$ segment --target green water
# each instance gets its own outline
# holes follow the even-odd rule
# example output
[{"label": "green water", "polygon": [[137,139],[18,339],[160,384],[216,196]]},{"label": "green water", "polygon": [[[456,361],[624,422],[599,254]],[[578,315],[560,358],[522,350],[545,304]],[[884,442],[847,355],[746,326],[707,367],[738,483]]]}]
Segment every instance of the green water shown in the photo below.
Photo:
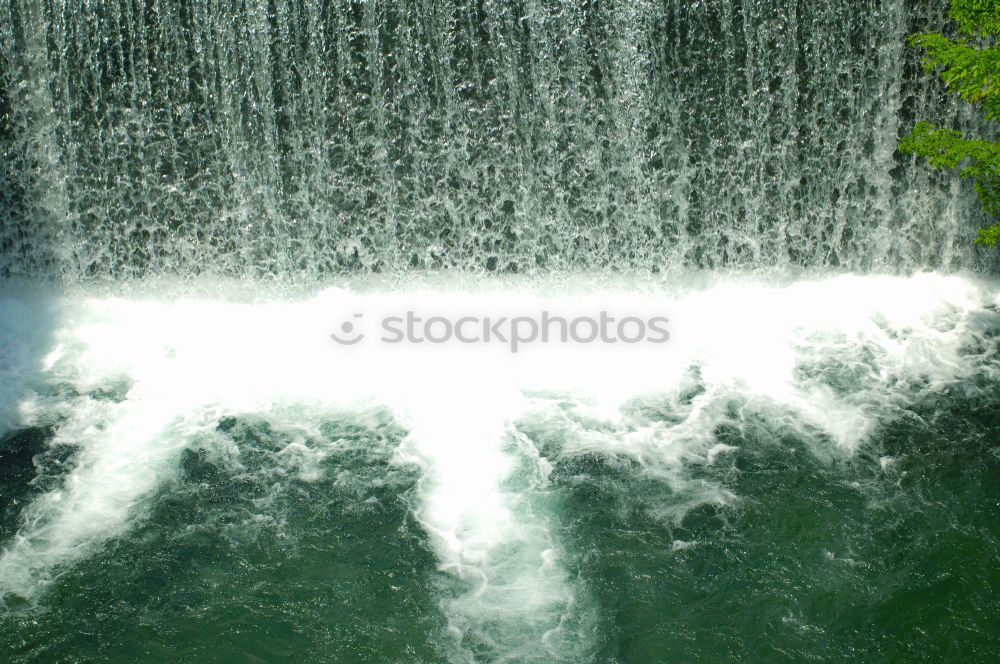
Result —
[{"label": "green water", "polygon": [[[606,454],[562,454],[559,440],[526,420],[518,426],[552,464],[545,500],[557,506],[560,539],[595,617],[588,662],[745,661],[993,661],[1000,653],[995,637],[1000,626],[1000,399],[994,382],[975,386],[959,384],[892,415],[872,442],[850,457],[822,460],[789,428],[733,402],[731,423],[717,427],[717,439],[737,448],[719,455],[712,465],[691,466],[691,482],[721,483],[740,498],[728,506],[701,504],[675,520],[663,510],[685,498],[630,458]],[[320,479],[299,480],[276,458],[289,441],[260,417],[224,418],[217,429],[242,451],[237,467],[196,446],[183,453],[180,472],[155,498],[135,528],[56,577],[38,605],[2,614],[0,648],[9,662],[138,661],[308,661],[375,662],[502,661],[486,644],[456,652],[438,603],[465,590],[460,582],[439,571],[426,534],[410,515],[417,471],[391,462],[391,453],[405,434],[387,411],[325,423],[323,433],[344,443],[321,463]],[[24,460],[35,445],[39,465],[58,477],[59,451],[44,448],[45,430],[25,430],[4,439],[5,538],[10,536],[11,502],[32,492]]]},{"label": "green water", "polygon": [[4,617],[2,650],[11,654],[9,661],[283,661],[307,659],[318,661],[436,661],[436,635],[443,629],[433,593],[441,583],[421,532],[406,511],[415,476],[410,470],[389,468],[388,457],[401,432],[390,421],[330,422],[327,431],[348,443],[325,462],[329,473],[315,483],[289,480],[273,457],[288,443],[262,419],[220,421],[219,428],[241,447],[241,467],[224,470],[201,450],[185,451],[177,481],[162,490],[137,528],[55,581],[39,609]]},{"label": "green water", "polygon": [[[702,475],[721,480],[742,498],[732,509],[703,505],[691,511],[676,525],[664,523],[654,515],[669,495],[658,482],[642,477],[634,466],[599,458],[573,459],[557,465],[556,482],[566,498],[566,536],[578,553],[577,563],[601,605],[601,645],[595,661],[647,662],[652,661],[993,661],[1000,651],[995,638],[1000,625],[1000,520],[1000,402],[995,398],[967,399],[954,392],[903,414],[898,422],[887,424],[876,441],[853,458],[823,463],[804,449],[802,441],[760,421],[718,432],[721,439],[740,448]],[[883,470],[878,460],[882,454],[899,459]],[[673,550],[678,541],[690,546]]]}]

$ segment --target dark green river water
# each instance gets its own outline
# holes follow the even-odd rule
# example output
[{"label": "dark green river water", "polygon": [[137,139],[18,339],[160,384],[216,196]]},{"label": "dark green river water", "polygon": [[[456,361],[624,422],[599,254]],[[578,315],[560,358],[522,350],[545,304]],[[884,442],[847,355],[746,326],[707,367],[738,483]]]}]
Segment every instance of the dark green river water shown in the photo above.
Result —
[{"label": "dark green river water", "polygon": [[[0,648],[8,662],[148,661],[347,662],[993,661],[1000,627],[1000,320],[991,293],[965,280],[931,275],[920,279],[862,279],[882,313],[850,322],[865,301],[830,297],[809,315],[787,313],[818,297],[813,287],[857,293],[857,282],[838,278],[739,291],[767,316],[787,312],[748,342],[727,334],[706,342],[704,329],[685,336],[684,327],[723,326],[713,299],[712,287],[673,300],[678,320],[676,345],[628,360],[606,349],[581,347],[571,389],[519,390],[520,384],[558,383],[571,365],[548,364],[551,349],[510,377],[500,370],[516,360],[461,354],[455,347],[426,359],[426,349],[371,354],[299,343],[317,303],[200,304],[185,298],[63,300],[48,306],[58,321],[52,342],[38,338],[36,303],[6,298],[7,368],[18,396],[16,421],[0,441]],[[617,383],[609,412],[587,405],[610,382]],[[529,406],[513,411],[506,388],[522,392]],[[48,353],[41,370],[22,353],[34,348]],[[256,357],[251,354],[276,338],[288,343]],[[949,299],[932,308],[923,303],[944,293]],[[350,405],[364,391],[381,397]]]}]

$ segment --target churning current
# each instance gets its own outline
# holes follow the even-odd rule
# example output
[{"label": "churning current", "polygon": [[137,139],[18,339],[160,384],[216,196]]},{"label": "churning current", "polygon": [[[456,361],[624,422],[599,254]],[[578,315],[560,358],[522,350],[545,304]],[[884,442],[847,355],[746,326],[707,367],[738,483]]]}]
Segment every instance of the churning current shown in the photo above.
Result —
[{"label": "churning current", "polygon": [[[922,73],[905,35],[945,25],[945,3],[920,0],[523,2],[252,0],[0,0],[0,660],[13,662],[258,661],[402,662],[993,661],[999,657],[1000,311],[995,253],[971,246],[983,218],[966,183],[945,179],[895,151],[898,134],[920,119],[978,131],[977,121]],[[658,343],[610,343],[602,337],[521,343],[381,342],[363,324],[415,311],[445,320],[456,335],[461,318],[496,321],[546,312],[575,321],[603,312],[664,325]]]}]

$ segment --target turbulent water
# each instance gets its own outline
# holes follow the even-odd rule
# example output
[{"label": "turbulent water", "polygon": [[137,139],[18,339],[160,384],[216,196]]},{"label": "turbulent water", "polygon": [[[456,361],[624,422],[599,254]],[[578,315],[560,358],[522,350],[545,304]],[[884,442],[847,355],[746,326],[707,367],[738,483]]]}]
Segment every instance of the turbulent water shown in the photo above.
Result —
[{"label": "turbulent water", "polygon": [[[696,275],[685,286],[576,277],[571,282],[484,282],[458,290],[443,284],[271,293],[216,282],[201,292],[156,289],[54,296],[9,295],[2,300],[5,438],[3,442],[4,548],[0,558],[0,645],[12,661],[242,660],[604,662],[753,659],[971,659],[996,652],[1000,483],[1000,311],[995,286],[965,277],[926,274],[909,277],[822,276],[777,280]],[[516,353],[496,344],[380,345],[374,334],[349,347],[328,337],[355,312],[595,311],[609,306],[669,313],[671,338],[667,345],[528,343]]]},{"label": "turbulent water", "polygon": [[0,0],[1,272],[76,278],[171,272],[300,276],[341,272],[450,267],[525,273],[557,269],[823,265],[866,270],[973,267],[978,263],[968,239],[980,222],[970,193],[894,152],[898,135],[918,119],[975,127],[917,65],[918,55],[904,44],[907,33],[943,26],[946,3],[939,0],[686,0],[599,2],[240,0]]},{"label": "turbulent water", "polygon": [[[898,136],[917,119],[985,130],[920,71],[905,35],[945,25],[946,3],[925,1],[663,0],[659,2],[228,0],[0,0],[0,660],[7,662],[154,661],[512,662],[1000,661],[1000,306],[995,253],[970,243],[983,219],[967,186],[894,152]],[[409,311],[451,320],[614,316],[669,319],[666,343],[532,339],[514,347],[507,327],[477,343],[435,343],[429,326],[424,342],[385,343],[377,323]]]}]

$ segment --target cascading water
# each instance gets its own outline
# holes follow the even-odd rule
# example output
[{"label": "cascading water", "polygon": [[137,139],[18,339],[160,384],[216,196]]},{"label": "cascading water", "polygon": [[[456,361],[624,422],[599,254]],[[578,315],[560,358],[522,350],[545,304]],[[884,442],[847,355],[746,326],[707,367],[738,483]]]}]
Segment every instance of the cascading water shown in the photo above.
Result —
[{"label": "cascading water", "polygon": [[975,263],[968,233],[975,224],[974,203],[895,152],[897,135],[915,119],[961,122],[955,106],[921,76],[904,35],[944,23],[945,2],[641,1],[614,3],[504,2],[288,2],[232,0],[63,1],[1,0],[0,69],[3,86],[3,273],[79,278],[169,272],[242,275],[309,275],[441,266],[529,273],[557,268],[632,268],[825,265],[866,270],[968,267]]},{"label": "cascading water", "polygon": [[[971,246],[982,217],[969,190],[894,152],[898,137],[916,119],[987,131],[920,72],[905,35],[945,25],[945,2],[690,0],[591,2],[248,0],[0,0],[0,645],[5,661],[139,660],[468,662],[992,659],[998,622],[1000,315],[994,253]],[[379,343],[378,321],[410,311],[441,317],[591,316],[609,310],[620,316],[669,318],[666,344],[527,341],[515,352],[498,327],[492,343]]]}]

